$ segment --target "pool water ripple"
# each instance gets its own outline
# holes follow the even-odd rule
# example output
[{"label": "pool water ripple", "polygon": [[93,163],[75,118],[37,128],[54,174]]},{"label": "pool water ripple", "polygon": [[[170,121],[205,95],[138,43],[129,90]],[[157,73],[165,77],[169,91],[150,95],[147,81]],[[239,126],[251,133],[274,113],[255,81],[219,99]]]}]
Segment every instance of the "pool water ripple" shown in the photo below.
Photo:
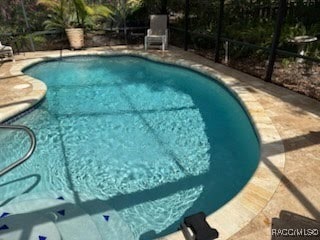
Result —
[{"label": "pool water ripple", "polygon": [[[3,177],[0,184],[33,174],[37,174],[41,180],[30,191],[36,194],[49,191],[68,192],[77,192],[94,199],[101,200],[116,210],[123,220],[128,224],[136,239],[147,239],[159,237],[175,231],[183,217],[202,210],[208,214],[215,211],[237,194],[249,180],[257,166],[259,158],[259,143],[248,116],[239,102],[227,89],[211,79],[193,71],[178,67],[162,64],[131,56],[83,56],[66,58],[60,61],[49,61],[38,64],[26,69],[25,73],[46,83],[48,90],[45,100],[33,111],[13,123],[28,125],[36,134],[38,142],[36,152],[25,164]],[[18,181],[1,187],[0,191],[3,201],[21,194],[25,191],[25,184],[32,184],[32,179],[25,182]],[[13,149],[19,149],[20,138],[10,135],[0,135],[1,142],[11,143],[2,152],[1,156],[6,162]]]}]

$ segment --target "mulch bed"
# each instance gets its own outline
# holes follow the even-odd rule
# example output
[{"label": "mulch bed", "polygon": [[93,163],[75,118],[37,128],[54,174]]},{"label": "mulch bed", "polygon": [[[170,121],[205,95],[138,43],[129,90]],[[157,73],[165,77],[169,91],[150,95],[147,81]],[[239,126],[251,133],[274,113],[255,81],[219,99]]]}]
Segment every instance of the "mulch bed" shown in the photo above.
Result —
[{"label": "mulch bed", "polygon": [[[320,64],[307,61],[300,63],[292,59],[277,59],[277,62],[275,63],[274,72],[272,78],[272,82],[276,84],[320,101]],[[228,64],[224,63],[222,58],[222,63],[230,67],[249,74],[258,78],[262,79],[266,78],[265,77],[267,66],[267,62],[265,59],[263,60],[253,57],[248,58],[236,59],[231,59]],[[190,50],[200,55],[210,59],[214,59],[213,51]]]},{"label": "mulch bed", "polygon": [[[288,62],[290,63],[285,64],[281,62],[276,62],[272,79],[272,82],[276,84],[318,100],[320,101],[320,64],[316,63],[307,62],[299,63],[295,61]],[[235,61],[228,64],[231,67],[247,73],[262,79],[264,79],[266,71],[266,65],[265,61],[260,61],[253,59],[243,59]]]}]

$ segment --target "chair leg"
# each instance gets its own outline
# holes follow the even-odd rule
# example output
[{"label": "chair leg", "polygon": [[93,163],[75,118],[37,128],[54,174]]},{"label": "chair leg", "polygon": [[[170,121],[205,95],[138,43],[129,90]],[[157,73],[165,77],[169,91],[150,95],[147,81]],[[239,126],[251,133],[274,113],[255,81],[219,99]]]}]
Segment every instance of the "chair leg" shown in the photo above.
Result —
[{"label": "chair leg", "polygon": [[146,37],[144,43],[145,50],[146,52],[148,47],[147,44],[147,39]]},{"label": "chair leg", "polygon": [[166,42],[164,38],[162,38],[162,51],[165,51],[165,47],[166,43],[165,45]]},{"label": "chair leg", "polygon": [[10,51],[12,61],[15,62],[15,58],[12,50],[11,53]]}]

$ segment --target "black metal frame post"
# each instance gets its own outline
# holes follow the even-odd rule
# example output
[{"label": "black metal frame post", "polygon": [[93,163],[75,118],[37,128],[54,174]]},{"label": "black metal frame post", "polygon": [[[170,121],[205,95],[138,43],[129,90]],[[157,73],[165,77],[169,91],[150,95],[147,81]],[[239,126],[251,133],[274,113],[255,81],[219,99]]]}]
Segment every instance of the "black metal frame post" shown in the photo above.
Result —
[{"label": "black metal frame post", "polygon": [[25,8],[24,1],[22,0],[20,0],[21,5],[23,13],[24,18],[26,25],[27,33],[29,36],[30,43],[32,51],[34,52],[35,50],[35,48],[33,40],[31,31],[27,15]]},{"label": "black metal frame post", "polygon": [[215,62],[219,62],[220,55],[219,52],[221,40],[220,37],[221,39],[222,28],[224,16],[224,0],[220,0],[219,8],[219,12],[217,24],[217,28],[215,42],[215,58],[214,60]]},{"label": "black metal frame post", "polygon": [[189,27],[189,16],[190,8],[190,4],[189,0],[186,0],[185,3],[185,23],[184,40],[184,50],[187,51],[188,49]]},{"label": "black metal frame post", "polygon": [[273,35],[273,37],[270,54],[269,56],[268,63],[265,80],[266,81],[270,82],[271,81],[274,68],[274,64],[276,59],[277,49],[279,43],[281,32],[282,27],[283,25],[287,10],[287,0],[279,0],[279,6],[277,18],[275,27]]}]

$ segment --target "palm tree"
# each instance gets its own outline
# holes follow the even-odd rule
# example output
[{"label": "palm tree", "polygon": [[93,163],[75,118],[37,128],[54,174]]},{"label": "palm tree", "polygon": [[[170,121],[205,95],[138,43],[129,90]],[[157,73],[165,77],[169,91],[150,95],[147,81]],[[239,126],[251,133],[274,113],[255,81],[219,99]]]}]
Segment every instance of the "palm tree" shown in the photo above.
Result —
[{"label": "palm tree", "polygon": [[44,22],[46,29],[53,29],[65,31],[67,35],[70,45],[72,49],[79,49],[83,48],[84,44],[84,30],[85,26],[89,24],[94,25],[94,17],[100,17],[106,18],[110,17],[112,12],[108,7],[101,5],[94,5],[90,6],[86,4],[84,0],[38,0],[37,3],[46,6],[50,13],[48,20]]},{"label": "palm tree", "polygon": [[37,3],[45,6],[50,13],[48,16],[50,18],[44,22],[46,29],[58,29],[60,30],[72,27],[80,27],[84,28],[86,25],[86,23],[90,23],[91,18],[97,17],[108,18],[112,16],[112,12],[107,6],[101,5],[89,5],[83,0],[38,0]]}]

